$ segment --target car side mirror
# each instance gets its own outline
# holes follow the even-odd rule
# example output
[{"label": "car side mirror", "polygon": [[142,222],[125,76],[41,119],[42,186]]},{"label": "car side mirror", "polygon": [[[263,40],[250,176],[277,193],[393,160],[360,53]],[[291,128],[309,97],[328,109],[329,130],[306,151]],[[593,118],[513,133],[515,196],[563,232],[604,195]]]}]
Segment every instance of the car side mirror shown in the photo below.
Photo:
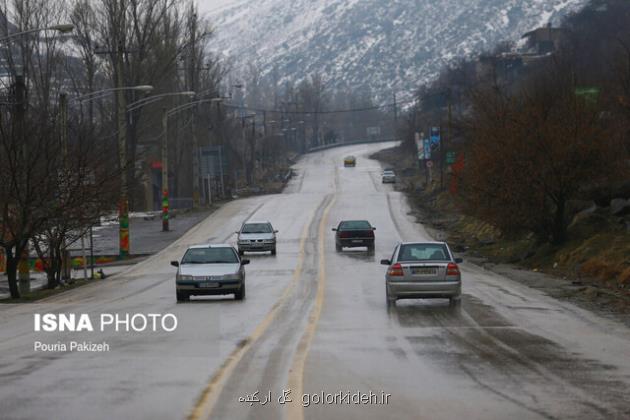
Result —
[{"label": "car side mirror", "polygon": [[455,258],[454,261],[459,264],[459,263],[463,263],[463,258]]},{"label": "car side mirror", "polygon": [[332,231],[337,231],[337,228],[332,228]]},{"label": "car side mirror", "polygon": [[240,232],[241,231],[235,231],[234,233],[238,235]]},{"label": "car side mirror", "polygon": [[280,232],[277,230],[272,231],[275,233],[276,233]]},{"label": "car side mirror", "polygon": [[373,232],[375,229],[376,231],[376,227],[372,227]]},{"label": "car side mirror", "polygon": [[244,260],[241,260],[241,265],[246,265],[250,264],[250,260],[246,259],[242,259]]},{"label": "car side mirror", "polygon": [[178,261],[171,261],[170,264],[175,267],[179,267],[179,265],[180,265]]},{"label": "car side mirror", "polygon": [[380,262],[381,265],[389,265],[387,266],[391,265],[391,261],[387,259],[382,259]]}]

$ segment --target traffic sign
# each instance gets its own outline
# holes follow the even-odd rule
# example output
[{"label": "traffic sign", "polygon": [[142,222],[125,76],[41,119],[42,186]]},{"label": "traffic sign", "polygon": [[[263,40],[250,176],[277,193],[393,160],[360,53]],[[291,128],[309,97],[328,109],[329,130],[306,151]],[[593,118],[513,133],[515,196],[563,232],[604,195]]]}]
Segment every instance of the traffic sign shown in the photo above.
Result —
[{"label": "traffic sign", "polygon": [[456,155],[454,151],[448,151],[446,154],[446,163],[449,165],[455,163],[456,159]]},{"label": "traffic sign", "polygon": [[427,168],[432,168],[433,166],[433,162],[430,160],[429,159],[426,163]]}]

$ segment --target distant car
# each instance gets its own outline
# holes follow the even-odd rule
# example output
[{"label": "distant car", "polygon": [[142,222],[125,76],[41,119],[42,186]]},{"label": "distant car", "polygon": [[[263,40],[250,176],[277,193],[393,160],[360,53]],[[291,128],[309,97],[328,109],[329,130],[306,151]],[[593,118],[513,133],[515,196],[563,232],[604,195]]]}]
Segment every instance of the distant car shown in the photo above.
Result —
[{"label": "distant car", "polygon": [[263,252],[270,251],[272,255],[276,255],[276,234],[278,231],[274,229],[271,223],[267,221],[251,221],[243,224],[240,230],[237,232],[238,236],[237,242],[239,255],[243,255],[245,251],[252,252]]},{"label": "distant car", "polygon": [[382,183],[396,183],[396,176],[393,170],[385,170],[382,175]]},{"label": "distant car", "polygon": [[346,156],[344,159],[344,167],[355,167],[356,165],[356,159],[354,156],[350,155],[351,156]]},{"label": "distant car", "polygon": [[187,249],[181,261],[172,261],[170,264],[178,268],[176,276],[176,296],[178,302],[187,301],[193,295],[219,295],[234,294],[236,300],[244,300],[246,291],[245,284],[245,272],[244,265],[249,264],[249,260],[240,258],[235,248],[228,244],[207,244],[191,246]]},{"label": "distant car", "polygon": [[355,247],[366,247],[370,252],[374,251],[375,245],[375,236],[374,232],[375,228],[366,220],[349,220],[345,221],[341,221],[337,227],[332,229],[336,233],[335,237],[336,251],[342,251],[344,247],[352,248]]},{"label": "distant car", "polygon": [[457,264],[463,261],[459,258],[454,258],[446,242],[409,242],[399,244],[395,247],[391,260],[381,260],[381,264],[389,266],[385,275],[387,304],[394,304],[397,299],[431,298],[448,298],[451,303],[458,303],[461,295],[461,274]]}]

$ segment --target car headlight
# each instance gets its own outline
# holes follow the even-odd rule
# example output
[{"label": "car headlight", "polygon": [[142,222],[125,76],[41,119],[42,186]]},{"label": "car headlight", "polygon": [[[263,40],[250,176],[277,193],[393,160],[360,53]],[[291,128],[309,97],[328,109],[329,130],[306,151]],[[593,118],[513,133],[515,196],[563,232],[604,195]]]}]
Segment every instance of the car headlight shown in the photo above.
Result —
[{"label": "car headlight", "polygon": [[194,276],[190,275],[177,275],[176,279],[182,281],[190,281],[194,279]]},{"label": "car headlight", "polygon": [[250,241],[248,240],[239,240],[238,243],[241,244],[249,244]]},{"label": "car headlight", "polygon": [[264,240],[264,243],[273,243],[276,241],[273,239],[269,239],[271,240]]}]

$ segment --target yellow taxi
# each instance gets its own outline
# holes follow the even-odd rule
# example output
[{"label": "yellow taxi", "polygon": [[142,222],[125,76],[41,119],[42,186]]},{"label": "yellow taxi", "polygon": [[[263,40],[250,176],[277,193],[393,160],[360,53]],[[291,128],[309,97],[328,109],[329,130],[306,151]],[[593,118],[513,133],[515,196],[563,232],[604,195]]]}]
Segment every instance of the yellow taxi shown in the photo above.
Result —
[{"label": "yellow taxi", "polygon": [[346,156],[344,159],[344,167],[355,167],[356,165],[356,159],[355,157],[350,155],[351,156]]}]

